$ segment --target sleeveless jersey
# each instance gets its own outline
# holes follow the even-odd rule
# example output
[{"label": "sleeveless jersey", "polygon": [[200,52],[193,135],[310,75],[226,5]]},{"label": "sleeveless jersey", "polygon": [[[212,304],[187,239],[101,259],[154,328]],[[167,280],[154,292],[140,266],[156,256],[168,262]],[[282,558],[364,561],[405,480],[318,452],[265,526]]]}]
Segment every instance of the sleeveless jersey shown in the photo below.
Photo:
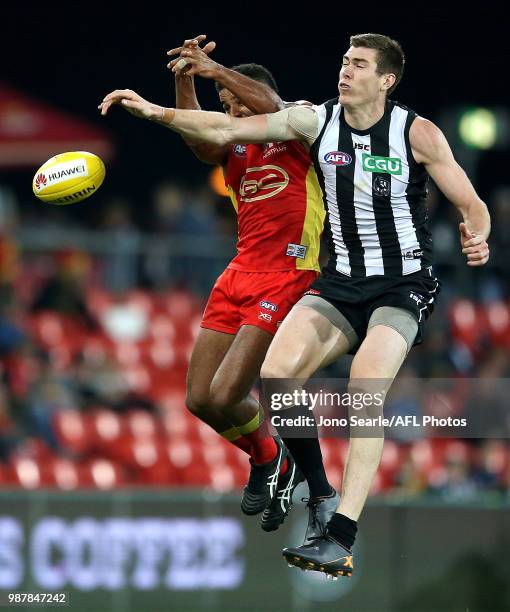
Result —
[{"label": "sleeveless jersey", "polygon": [[225,172],[225,182],[238,216],[238,231],[237,254],[228,267],[232,269],[250,272],[262,272],[296,270],[319,270],[318,258],[325,213],[321,190],[308,152],[301,142],[294,141],[280,143],[232,145]]},{"label": "sleeveless jersey", "polygon": [[426,203],[428,175],[423,165],[416,162],[411,151],[409,132],[417,113],[396,102],[387,101],[383,117],[370,129],[362,131],[353,129],[346,123],[342,106],[337,98],[315,108],[319,118],[319,134],[310,151],[324,195],[324,203],[327,209],[326,230],[329,246],[330,258],[327,269],[353,277],[383,276],[398,277],[416,272],[431,265],[432,238],[428,228]]}]

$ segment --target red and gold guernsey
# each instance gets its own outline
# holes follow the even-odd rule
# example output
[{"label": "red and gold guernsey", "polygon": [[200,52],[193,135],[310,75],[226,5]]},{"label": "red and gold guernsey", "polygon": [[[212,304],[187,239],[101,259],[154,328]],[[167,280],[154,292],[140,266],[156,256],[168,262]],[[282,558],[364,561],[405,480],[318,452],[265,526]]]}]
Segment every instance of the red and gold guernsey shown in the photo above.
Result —
[{"label": "red and gold guernsey", "polygon": [[299,141],[277,143],[238,145],[232,145],[225,173],[225,182],[238,216],[238,231],[237,254],[227,268],[248,272],[271,272],[293,270],[313,270],[320,271],[318,261],[320,246],[320,238],[323,228],[325,213],[320,185],[307,150]]}]

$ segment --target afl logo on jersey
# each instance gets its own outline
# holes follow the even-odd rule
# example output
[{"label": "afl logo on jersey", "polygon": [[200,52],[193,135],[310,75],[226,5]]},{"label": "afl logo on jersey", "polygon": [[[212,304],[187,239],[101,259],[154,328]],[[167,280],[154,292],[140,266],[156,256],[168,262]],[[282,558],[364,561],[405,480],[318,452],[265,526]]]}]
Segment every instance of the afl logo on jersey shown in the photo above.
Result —
[{"label": "afl logo on jersey", "polygon": [[246,155],[247,149],[246,145],[239,144],[235,144],[232,148],[234,154],[241,157],[245,157]]},{"label": "afl logo on jersey", "polygon": [[325,162],[332,165],[341,166],[345,166],[351,164],[353,158],[348,154],[344,152],[338,151],[334,151],[332,152],[328,152],[324,157]]}]

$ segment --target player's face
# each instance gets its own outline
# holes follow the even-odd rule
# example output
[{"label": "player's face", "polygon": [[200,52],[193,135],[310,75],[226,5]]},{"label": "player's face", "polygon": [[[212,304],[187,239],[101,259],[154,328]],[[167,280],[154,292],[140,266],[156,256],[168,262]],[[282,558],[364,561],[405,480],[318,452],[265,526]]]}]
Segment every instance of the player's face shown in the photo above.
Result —
[{"label": "player's face", "polygon": [[242,104],[239,100],[233,93],[226,89],[221,89],[219,92],[219,97],[222,104],[225,112],[229,115],[235,117],[240,118],[252,116],[253,114],[247,107]]},{"label": "player's face", "polygon": [[384,89],[383,86],[387,79],[388,75],[382,75],[377,73],[377,50],[361,47],[353,47],[351,46],[343,57],[342,65],[340,70],[338,87],[339,93],[339,100],[344,105],[360,105],[372,102],[378,99]]}]

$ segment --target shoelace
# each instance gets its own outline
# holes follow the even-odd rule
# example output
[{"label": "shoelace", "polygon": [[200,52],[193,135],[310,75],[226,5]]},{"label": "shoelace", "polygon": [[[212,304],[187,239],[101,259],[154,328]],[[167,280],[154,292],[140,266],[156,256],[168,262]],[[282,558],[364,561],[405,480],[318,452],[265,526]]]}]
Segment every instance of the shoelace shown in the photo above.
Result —
[{"label": "shoelace", "polygon": [[[318,519],[317,515],[318,513],[318,507],[325,499],[302,498],[301,501],[306,502],[307,508],[310,508],[311,510],[312,527],[315,528],[317,527]],[[307,538],[310,539],[312,538]]]}]

